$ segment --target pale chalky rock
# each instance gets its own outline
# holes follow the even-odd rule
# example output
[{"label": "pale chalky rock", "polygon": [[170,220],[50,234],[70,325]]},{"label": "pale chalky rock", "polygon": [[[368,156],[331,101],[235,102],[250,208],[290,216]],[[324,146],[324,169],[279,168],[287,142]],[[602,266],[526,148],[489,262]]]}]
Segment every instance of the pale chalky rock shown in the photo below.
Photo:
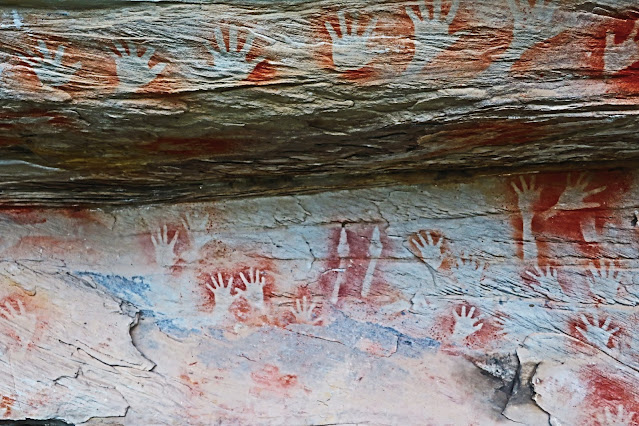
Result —
[{"label": "pale chalky rock", "polygon": [[639,421],[638,373],[639,343],[634,331],[638,324],[639,177],[635,171],[619,169],[585,173],[536,173],[468,179],[464,181],[189,204],[83,210],[16,209],[3,211],[0,318],[2,355],[0,383],[4,419],[60,420],[70,424],[181,425],[240,424],[483,424],[634,425]]}]

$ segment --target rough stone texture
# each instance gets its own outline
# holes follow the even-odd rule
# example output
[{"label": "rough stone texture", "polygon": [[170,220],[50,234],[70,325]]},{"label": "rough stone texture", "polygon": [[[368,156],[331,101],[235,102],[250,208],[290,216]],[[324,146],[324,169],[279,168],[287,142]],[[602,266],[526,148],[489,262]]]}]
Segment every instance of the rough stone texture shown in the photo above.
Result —
[{"label": "rough stone texture", "polygon": [[0,424],[171,425],[312,425],[345,424],[398,425],[639,425],[639,237],[638,106],[639,94],[639,7],[632,1],[453,0],[420,2],[266,1],[3,0],[0,4],[0,399]]},{"label": "rough stone texture", "polygon": [[597,164],[637,160],[639,53],[636,1],[622,0],[524,2],[520,0],[420,2],[252,1],[170,1],[4,0],[0,6],[0,106],[1,203],[57,205],[201,200],[224,196],[284,193],[379,184],[400,172],[500,168],[591,162]]},{"label": "rough stone texture", "polygon": [[639,175],[633,170],[619,169],[587,173],[545,173],[468,179],[464,182],[406,186],[194,204],[84,210],[13,209],[1,212],[2,242],[0,321],[1,328],[0,391],[4,419],[52,419],[74,424],[179,425],[242,424],[418,424],[636,425],[639,421],[639,340],[634,332],[639,322],[638,221]]}]

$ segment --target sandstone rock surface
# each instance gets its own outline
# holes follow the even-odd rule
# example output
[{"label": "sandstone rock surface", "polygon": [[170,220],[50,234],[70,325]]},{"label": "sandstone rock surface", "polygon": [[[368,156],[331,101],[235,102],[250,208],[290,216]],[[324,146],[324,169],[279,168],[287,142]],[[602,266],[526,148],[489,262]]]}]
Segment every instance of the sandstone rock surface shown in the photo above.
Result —
[{"label": "sandstone rock surface", "polygon": [[5,419],[56,419],[72,424],[476,424],[634,425],[639,420],[637,322],[639,297],[637,204],[639,180],[635,170],[612,170],[588,173],[525,174],[434,185],[417,185],[193,204],[83,210],[14,209],[2,212],[2,272],[0,386]]},{"label": "sandstone rock surface", "polygon": [[2,73],[0,83],[0,146],[3,204],[57,203],[61,205],[198,200],[242,195],[275,194],[381,184],[394,175],[416,172],[589,164],[601,167],[636,160],[639,43],[637,39],[637,5],[631,1],[505,1],[399,2],[271,1],[25,1],[0,5],[0,57]]}]

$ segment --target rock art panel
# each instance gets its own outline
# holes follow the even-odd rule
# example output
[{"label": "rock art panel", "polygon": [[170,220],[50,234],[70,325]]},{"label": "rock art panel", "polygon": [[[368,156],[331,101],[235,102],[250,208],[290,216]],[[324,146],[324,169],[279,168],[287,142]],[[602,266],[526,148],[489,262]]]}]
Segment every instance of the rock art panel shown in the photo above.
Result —
[{"label": "rock art panel", "polygon": [[639,244],[637,221],[639,178],[634,170],[594,170],[587,173],[551,172],[477,178],[465,181],[173,205],[82,210],[13,209],[0,212],[2,259],[0,263],[0,403],[3,420],[57,420],[72,424],[321,424],[331,423],[448,424],[635,424],[638,410],[636,389],[639,344],[633,332],[638,323],[639,283],[636,278]]}]

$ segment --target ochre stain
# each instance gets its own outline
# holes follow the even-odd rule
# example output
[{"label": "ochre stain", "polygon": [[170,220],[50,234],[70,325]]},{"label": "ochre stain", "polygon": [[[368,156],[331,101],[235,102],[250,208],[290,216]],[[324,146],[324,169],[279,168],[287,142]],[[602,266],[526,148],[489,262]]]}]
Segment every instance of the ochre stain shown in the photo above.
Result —
[{"label": "ochre stain", "polygon": [[352,32],[353,17],[358,16],[356,33],[361,36],[369,26],[374,18],[379,19],[369,40],[368,46],[377,52],[369,63],[364,65],[359,69],[339,72],[333,60],[333,50],[331,37],[326,27],[326,23],[332,26],[339,39],[343,36],[339,23],[337,8],[327,8],[320,14],[311,17],[311,30],[319,42],[313,54],[319,66],[327,70],[338,72],[341,78],[350,82],[359,83],[373,82],[387,75],[395,75],[402,71],[406,63],[410,61],[413,54],[411,50],[413,43],[407,34],[413,26],[403,10],[376,11],[374,15],[365,13],[353,13],[348,10],[344,10],[348,31]]},{"label": "ochre stain", "polygon": [[[622,375],[620,371],[615,371],[611,368],[598,365],[584,367],[579,373],[581,380],[583,380],[585,389],[587,394],[583,403],[584,407],[588,407],[589,414],[602,414],[607,407],[613,414],[617,414],[618,406],[623,406],[625,413],[634,413],[633,420],[638,420],[639,406],[639,402],[634,391],[638,385],[636,378],[633,380],[627,375]],[[597,422],[596,424],[600,426],[608,426]]]},{"label": "ochre stain", "polygon": [[[633,178],[631,174],[621,171],[602,171],[589,173],[585,176],[590,180],[585,192],[601,187],[607,187],[603,192],[586,197],[585,202],[592,203],[600,203],[601,207],[573,210],[556,210],[554,215],[549,217],[549,211],[558,201],[561,195],[567,187],[568,173],[550,173],[535,175],[523,175],[524,179],[529,183],[532,176],[536,176],[536,186],[540,191],[539,201],[533,208],[532,232],[535,237],[538,254],[538,266],[553,265],[552,240],[559,237],[563,240],[573,242],[586,259],[596,259],[602,254],[601,248],[598,244],[586,241],[582,232],[582,224],[587,221],[594,221],[597,232],[601,231],[606,224],[610,223],[615,213],[614,206],[621,201],[631,188]],[[518,175],[508,182],[507,195],[509,206],[512,210],[518,212],[517,195],[509,183],[521,186]],[[521,215],[518,213],[510,217],[513,228],[513,238],[517,241],[521,241],[523,236],[523,225]],[[581,174],[577,173],[570,173],[571,183],[575,183]],[[523,252],[520,245],[518,252],[518,256],[523,259]]]},{"label": "ochre stain", "polygon": [[40,209],[28,208],[12,208],[8,209],[4,209],[0,210],[0,215],[8,217],[12,222],[19,225],[23,225],[42,224],[47,222],[47,217],[46,211]]},{"label": "ochre stain", "polygon": [[[624,69],[610,76],[604,75],[604,55],[606,44],[606,36],[609,31],[615,34],[615,44],[619,44],[627,40],[633,30],[637,17],[631,19],[609,19],[599,26],[595,27],[596,32],[593,35],[590,46],[593,52],[591,59],[586,65],[598,71],[595,77],[604,78],[609,88],[608,92],[621,97],[628,96],[639,95],[639,61],[634,62]],[[633,40],[639,44],[639,35]]]},{"label": "ochre stain", "polygon": [[[589,346],[590,344],[582,334],[578,330],[578,328],[585,332],[587,328],[587,324],[584,323],[580,316],[576,316],[568,321],[568,329],[571,336]],[[620,336],[624,331],[616,321],[612,320],[609,325],[609,329],[619,328],[620,329],[611,336],[607,343],[607,347],[611,349],[618,346],[618,340]],[[597,318],[592,315],[584,314],[584,315],[590,324],[596,323],[597,326],[601,326],[606,321],[607,317],[603,316]]]},{"label": "ochre stain", "polygon": [[2,396],[1,400],[0,401],[0,408],[3,412],[1,417],[9,418],[11,417],[13,413],[12,408],[13,410],[13,406],[16,401],[15,399],[7,396]]},{"label": "ochre stain", "polygon": [[271,396],[290,396],[290,392],[298,386],[298,376],[291,374],[281,374],[279,367],[272,365],[266,365],[259,370],[252,372],[251,377],[255,385],[250,391],[251,394],[257,396],[267,394]]},{"label": "ochre stain", "polygon": [[[387,282],[382,275],[381,269],[385,263],[384,259],[392,255],[393,249],[382,224],[350,224],[345,227],[349,249],[349,255],[342,261],[339,256],[338,249],[341,233],[341,228],[337,227],[330,231],[328,239],[329,258],[325,262],[325,267],[327,271],[335,270],[340,268],[340,264],[345,265],[346,272],[326,272],[320,279],[318,286],[319,292],[330,298],[335,282],[338,278],[338,274],[345,274],[344,279],[340,287],[339,298],[361,298],[362,287],[365,276],[371,260],[369,249],[375,227],[379,225],[382,248],[382,252],[376,265],[371,286],[371,290],[367,299],[367,304],[376,305],[390,303],[388,299],[398,300],[401,296],[394,286]],[[383,300],[377,300],[378,296],[384,296]]]}]

